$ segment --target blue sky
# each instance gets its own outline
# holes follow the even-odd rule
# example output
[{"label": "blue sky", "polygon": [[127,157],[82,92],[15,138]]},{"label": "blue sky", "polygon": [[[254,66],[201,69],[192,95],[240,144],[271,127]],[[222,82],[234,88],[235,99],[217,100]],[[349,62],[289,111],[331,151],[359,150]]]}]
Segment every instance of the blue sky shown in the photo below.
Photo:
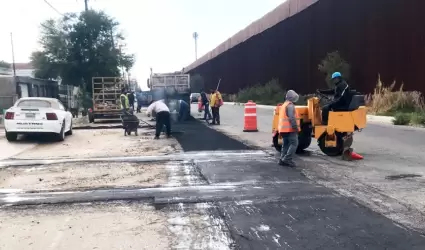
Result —
[{"label": "blue sky", "polygon": [[[118,20],[127,38],[128,52],[135,53],[137,60],[135,65],[131,72],[132,77],[137,78],[143,87],[149,74],[150,66],[154,72],[166,72],[180,70],[193,62],[195,58],[193,32],[199,32],[198,46],[198,58],[213,49],[228,38],[282,3],[285,0],[138,0],[89,0],[90,7],[99,10],[103,10]],[[57,18],[61,16],[42,0],[14,0],[12,1],[2,1],[2,15],[0,15],[0,60],[11,61],[10,42],[10,32],[13,32],[15,49],[15,62],[28,62],[31,52],[38,48],[39,28],[39,23],[48,18]],[[47,0],[59,13],[72,12],[77,12],[84,9],[84,0]]]}]

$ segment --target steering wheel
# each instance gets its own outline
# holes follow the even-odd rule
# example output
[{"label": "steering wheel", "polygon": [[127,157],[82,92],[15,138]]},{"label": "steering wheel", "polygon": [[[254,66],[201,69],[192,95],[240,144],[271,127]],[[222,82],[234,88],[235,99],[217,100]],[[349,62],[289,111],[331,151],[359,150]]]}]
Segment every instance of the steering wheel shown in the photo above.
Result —
[{"label": "steering wheel", "polygon": [[319,90],[316,90],[316,95],[318,96],[319,100],[319,102],[323,102],[321,101],[324,100],[327,102],[332,101],[332,98],[327,95],[320,93]]}]

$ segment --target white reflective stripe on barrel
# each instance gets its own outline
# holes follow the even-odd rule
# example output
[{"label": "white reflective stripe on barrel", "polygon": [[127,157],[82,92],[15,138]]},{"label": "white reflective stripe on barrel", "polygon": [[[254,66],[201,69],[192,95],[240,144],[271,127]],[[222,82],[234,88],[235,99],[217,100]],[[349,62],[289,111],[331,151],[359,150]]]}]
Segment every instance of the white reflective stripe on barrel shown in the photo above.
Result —
[{"label": "white reflective stripe on barrel", "polygon": [[252,114],[245,114],[245,116],[256,116],[256,114],[254,113]]}]

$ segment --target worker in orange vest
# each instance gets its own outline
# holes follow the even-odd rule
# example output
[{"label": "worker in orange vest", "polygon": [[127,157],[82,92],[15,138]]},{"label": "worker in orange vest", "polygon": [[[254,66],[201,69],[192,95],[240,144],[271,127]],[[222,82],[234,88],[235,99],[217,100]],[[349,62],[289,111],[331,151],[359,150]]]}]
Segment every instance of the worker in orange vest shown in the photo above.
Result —
[{"label": "worker in orange vest", "polygon": [[298,133],[300,130],[300,120],[295,107],[294,103],[298,101],[299,96],[294,90],[289,90],[286,94],[286,99],[284,103],[281,107],[279,113],[279,122],[278,126],[279,132],[283,139],[283,143],[279,163],[279,165],[284,166],[294,167],[296,166],[293,160],[298,146]]}]

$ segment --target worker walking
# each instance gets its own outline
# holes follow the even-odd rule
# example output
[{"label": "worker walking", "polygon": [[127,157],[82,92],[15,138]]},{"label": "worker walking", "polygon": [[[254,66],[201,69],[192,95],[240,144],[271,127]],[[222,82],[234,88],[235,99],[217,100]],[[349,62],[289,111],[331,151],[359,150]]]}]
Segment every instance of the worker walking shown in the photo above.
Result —
[{"label": "worker walking", "polygon": [[318,90],[321,94],[328,95],[334,95],[333,101],[323,106],[322,111],[322,123],[326,126],[328,123],[329,112],[332,110],[335,111],[344,111],[348,110],[351,100],[352,96],[351,91],[347,82],[342,78],[342,74],[340,72],[336,72],[332,74],[331,80],[334,85],[333,89],[322,90]]},{"label": "worker walking", "polygon": [[179,103],[178,120],[179,121],[186,121],[188,118],[190,110],[189,104],[183,100],[179,100],[178,103]]},{"label": "worker walking", "polygon": [[127,95],[126,94],[126,90],[127,89],[123,88],[121,90],[120,100],[121,108],[122,112],[124,115],[128,113],[130,107],[129,104],[129,100]]},{"label": "worker walking", "polygon": [[278,126],[279,132],[283,139],[283,143],[279,163],[279,165],[284,166],[294,167],[296,166],[293,160],[298,146],[298,133],[300,130],[300,120],[298,115],[296,111],[294,103],[298,101],[299,96],[294,90],[289,90],[286,95],[286,99],[284,103],[281,107],[279,111],[279,124]]},{"label": "worker walking", "polygon": [[152,101],[147,109],[146,113],[148,117],[152,115],[152,113],[156,113],[156,133],[154,139],[159,139],[160,134],[164,126],[166,126],[166,134],[168,139],[171,135],[171,128],[170,115],[170,111],[166,104],[165,104],[163,100],[159,100],[161,101]]},{"label": "worker walking", "polygon": [[206,93],[202,90],[201,93],[201,99],[202,105],[204,108],[204,118],[207,122],[208,124],[208,120],[211,120],[212,118],[210,111],[210,106],[208,98]]},{"label": "worker walking", "polygon": [[219,112],[220,108],[223,104],[221,93],[216,90],[211,89],[211,93],[210,104],[212,111],[212,120],[211,124],[214,125],[220,125],[220,114]]}]

